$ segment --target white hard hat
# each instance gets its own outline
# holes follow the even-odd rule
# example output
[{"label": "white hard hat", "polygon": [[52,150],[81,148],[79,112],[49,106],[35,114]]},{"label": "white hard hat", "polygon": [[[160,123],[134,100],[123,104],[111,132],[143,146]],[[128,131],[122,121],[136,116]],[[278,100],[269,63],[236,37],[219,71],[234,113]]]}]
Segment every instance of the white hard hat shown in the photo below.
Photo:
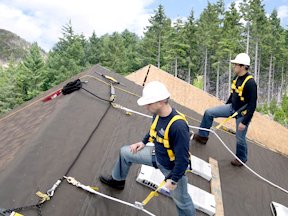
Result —
[{"label": "white hard hat", "polygon": [[161,101],[170,97],[170,94],[167,89],[165,85],[158,81],[152,81],[145,86],[143,90],[142,97],[137,100],[138,105],[141,106]]},{"label": "white hard hat", "polygon": [[242,53],[238,54],[234,60],[231,60],[231,63],[233,63],[245,65],[250,66],[250,57],[245,53]]}]

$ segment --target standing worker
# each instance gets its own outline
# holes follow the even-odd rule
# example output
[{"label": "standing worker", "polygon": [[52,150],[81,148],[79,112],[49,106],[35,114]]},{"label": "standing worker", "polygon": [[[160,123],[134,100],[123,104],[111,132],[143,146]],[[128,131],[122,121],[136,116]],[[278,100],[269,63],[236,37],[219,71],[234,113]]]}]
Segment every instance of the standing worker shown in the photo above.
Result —
[{"label": "standing worker", "polygon": [[[153,81],[144,86],[142,97],[137,101],[138,105],[143,106],[150,112],[153,114],[153,121],[149,133],[144,137],[142,141],[128,146],[123,146],[120,151],[120,155],[113,168],[111,176],[100,176],[100,181],[109,186],[118,189],[123,190],[125,185],[125,180],[132,164],[143,164],[159,168],[164,175],[166,182],[164,186],[169,189],[172,198],[176,205],[179,216],[195,216],[195,209],[191,198],[187,191],[187,186],[188,180],[185,172],[189,163],[189,128],[185,117],[170,106],[169,101],[170,94],[165,86],[161,82]],[[153,142],[155,146],[145,146],[149,142]]]},{"label": "standing worker", "polygon": [[[246,135],[250,121],[256,108],[257,100],[257,86],[255,81],[251,75],[248,71],[250,64],[250,57],[245,53],[241,53],[236,56],[236,58],[230,62],[233,64],[233,69],[236,76],[234,77],[231,88],[231,93],[229,98],[225,105],[223,105],[208,109],[205,112],[201,122],[200,127],[210,129],[213,123],[214,118],[221,117],[230,117],[233,113],[246,105],[247,107],[240,113],[236,117],[236,155],[243,163],[247,163],[247,158],[248,150],[246,140]],[[203,130],[199,130],[197,135],[196,133],[193,138],[197,142],[202,144],[206,144],[208,140],[209,132]],[[235,159],[231,161],[232,166],[237,166],[239,167],[243,165],[241,162]]]}]

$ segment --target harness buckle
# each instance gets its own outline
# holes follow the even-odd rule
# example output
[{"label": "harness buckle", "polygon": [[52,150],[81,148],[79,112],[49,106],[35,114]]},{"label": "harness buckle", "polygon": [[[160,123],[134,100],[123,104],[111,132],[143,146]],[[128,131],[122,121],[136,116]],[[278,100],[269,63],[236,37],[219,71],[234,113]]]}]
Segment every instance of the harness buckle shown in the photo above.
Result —
[{"label": "harness buckle", "polygon": [[158,169],[158,168],[156,160],[156,153],[154,148],[151,152],[152,156],[152,164],[154,168]]}]

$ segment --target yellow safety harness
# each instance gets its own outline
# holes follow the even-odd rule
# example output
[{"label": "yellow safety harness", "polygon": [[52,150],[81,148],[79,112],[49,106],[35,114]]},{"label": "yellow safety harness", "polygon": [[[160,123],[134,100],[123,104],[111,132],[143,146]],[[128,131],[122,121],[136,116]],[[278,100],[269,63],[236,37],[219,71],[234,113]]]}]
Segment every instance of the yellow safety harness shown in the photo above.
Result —
[{"label": "yellow safety harness", "polygon": [[175,156],[170,146],[169,139],[169,130],[171,126],[174,122],[178,120],[182,120],[186,122],[188,125],[188,122],[185,117],[185,115],[177,111],[178,114],[173,117],[169,122],[166,128],[165,127],[164,138],[161,137],[157,135],[156,127],[159,119],[159,115],[156,116],[150,128],[150,133],[149,142],[150,142],[154,143],[155,139],[158,143],[164,144],[162,145],[167,149],[167,153],[171,162],[175,160]]},{"label": "yellow safety harness", "polygon": [[237,88],[236,85],[238,79],[238,75],[236,78],[236,79],[233,80],[231,88],[231,92],[232,94],[235,90],[236,93],[238,93],[238,95],[240,98],[240,100],[244,102],[245,101],[243,95],[243,90],[245,86],[246,82],[252,78],[254,77],[252,75],[248,75],[250,76],[247,76],[241,85]]}]

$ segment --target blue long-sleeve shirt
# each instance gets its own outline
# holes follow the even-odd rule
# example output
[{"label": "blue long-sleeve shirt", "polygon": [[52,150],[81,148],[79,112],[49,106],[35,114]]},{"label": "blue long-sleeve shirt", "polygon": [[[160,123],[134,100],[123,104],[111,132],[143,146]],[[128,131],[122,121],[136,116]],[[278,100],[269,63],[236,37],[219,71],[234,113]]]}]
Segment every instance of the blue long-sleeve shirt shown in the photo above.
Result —
[{"label": "blue long-sleeve shirt", "polygon": [[[175,161],[170,161],[169,157],[167,153],[167,149],[164,147],[162,143],[158,143],[155,139],[154,143],[155,145],[155,151],[158,164],[159,163],[165,168],[172,171],[166,178],[171,179],[176,182],[184,175],[186,170],[189,163],[189,143],[190,139],[189,134],[189,128],[185,121],[181,120],[176,120],[171,126],[169,130],[169,135],[168,133],[170,147],[174,153],[175,157]],[[172,112],[166,117],[159,117],[159,119],[156,127],[157,135],[163,138],[166,127],[170,121],[174,116],[178,114],[176,110],[172,108]],[[143,138],[142,142],[147,145],[149,138],[149,133]],[[153,116],[153,122],[154,120],[156,116]]]}]

